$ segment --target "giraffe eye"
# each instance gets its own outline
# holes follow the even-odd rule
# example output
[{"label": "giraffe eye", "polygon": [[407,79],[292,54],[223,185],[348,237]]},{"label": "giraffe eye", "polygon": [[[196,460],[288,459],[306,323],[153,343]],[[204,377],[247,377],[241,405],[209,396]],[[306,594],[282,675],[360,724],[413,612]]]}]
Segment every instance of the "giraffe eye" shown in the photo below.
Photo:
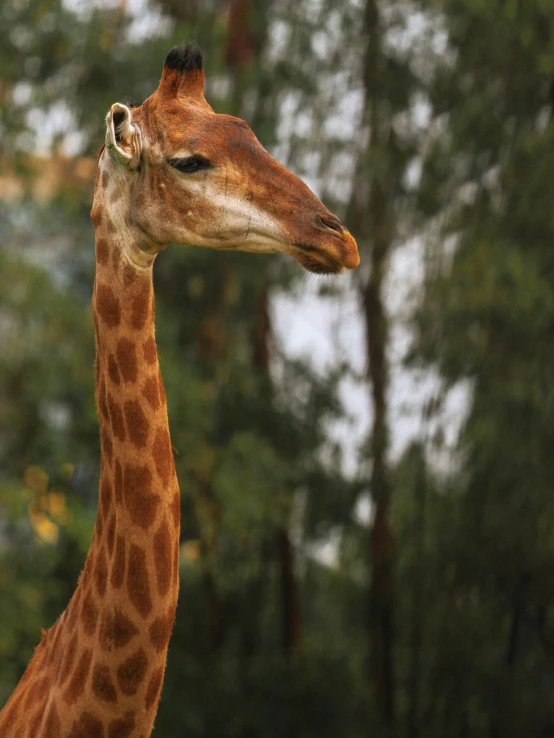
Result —
[{"label": "giraffe eye", "polygon": [[192,173],[207,169],[211,167],[210,161],[201,155],[193,155],[186,157],[177,157],[169,160],[169,164],[174,168],[185,174]]}]

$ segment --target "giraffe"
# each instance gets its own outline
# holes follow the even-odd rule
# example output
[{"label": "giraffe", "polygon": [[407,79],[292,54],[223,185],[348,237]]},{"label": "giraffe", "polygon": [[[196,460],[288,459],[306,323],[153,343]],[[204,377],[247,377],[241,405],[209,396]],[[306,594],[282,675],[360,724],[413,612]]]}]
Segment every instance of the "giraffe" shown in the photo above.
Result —
[{"label": "giraffe", "polygon": [[242,119],[215,113],[205,99],[201,52],[194,44],[174,48],[166,58],[159,87],[139,108],[115,103],[107,114],[105,144],[100,148],[91,217],[95,231],[96,272],[93,296],[96,348],[96,398],[100,426],[101,454],[98,512],[90,548],[75,591],[64,613],[44,635],[18,685],[0,715],[1,738],[147,738],[151,735],[163,681],[167,651],[175,615],[179,581],[180,495],[170,443],[167,407],[156,348],[152,272],[155,258],[169,243],[292,255],[309,272],[330,274],[357,267],[359,260],[355,239],[299,178],[271,157]]}]

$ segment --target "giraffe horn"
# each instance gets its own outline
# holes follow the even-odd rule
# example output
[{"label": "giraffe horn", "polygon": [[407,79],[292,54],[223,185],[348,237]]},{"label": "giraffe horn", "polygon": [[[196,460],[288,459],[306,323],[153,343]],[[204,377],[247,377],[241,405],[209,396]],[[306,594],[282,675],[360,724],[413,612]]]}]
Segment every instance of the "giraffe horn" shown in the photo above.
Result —
[{"label": "giraffe horn", "polygon": [[176,97],[199,97],[203,99],[204,81],[204,73],[202,67],[202,54],[198,46],[194,42],[184,46],[179,46],[172,49],[166,58],[158,92]]}]

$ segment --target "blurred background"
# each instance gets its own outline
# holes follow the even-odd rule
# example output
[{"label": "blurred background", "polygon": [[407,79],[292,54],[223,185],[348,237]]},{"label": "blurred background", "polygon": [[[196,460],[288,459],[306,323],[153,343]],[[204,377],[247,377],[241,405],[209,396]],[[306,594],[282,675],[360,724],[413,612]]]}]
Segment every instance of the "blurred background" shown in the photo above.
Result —
[{"label": "blurred background", "polygon": [[554,736],[554,42],[554,17],[550,0],[3,0],[0,14],[0,705],[17,683],[41,634],[67,606],[91,539],[97,501],[99,447],[94,392],[94,346],[90,304],[94,271],[94,236],[89,217],[96,152],[104,138],[104,115],[115,100],[141,102],[156,88],[165,56],[174,44],[197,40],[204,53],[208,100],[216,110],[245,117],[267,149],[306,181],[357,237],[363,262],[357,272],[332,279],[309,276],[292,260],[171,248],[156,261],[157,333],[182,499],[181,595],[155,734],[161,738],[337,738],[512,738]]}]

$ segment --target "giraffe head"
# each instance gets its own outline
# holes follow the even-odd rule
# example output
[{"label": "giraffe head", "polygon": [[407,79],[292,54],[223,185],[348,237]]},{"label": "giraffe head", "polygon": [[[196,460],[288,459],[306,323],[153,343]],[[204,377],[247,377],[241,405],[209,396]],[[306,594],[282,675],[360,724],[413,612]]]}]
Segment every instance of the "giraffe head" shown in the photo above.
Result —
[{"label": "giraffe head", "polygon": [[205,99],[201,52],[193,45],[173,49],[166,59],[159,87],[140,107],[132,108],[116,102],[107,115],[106,145],[100,160],[101,175],[97,180],[96,197],[110,184],[113,194],[125,192],[127,196],[120,199],[119,208],[128,228],[132,229],[143,254],[154,254],[170,243],[263,253],[283,252],[294,257],[308,270],[318,273],[335,273],[358,266],[359,258],[356,242],[342,223],[331,213],[299,178],[269,155],[243,120],[214,112]]}]

